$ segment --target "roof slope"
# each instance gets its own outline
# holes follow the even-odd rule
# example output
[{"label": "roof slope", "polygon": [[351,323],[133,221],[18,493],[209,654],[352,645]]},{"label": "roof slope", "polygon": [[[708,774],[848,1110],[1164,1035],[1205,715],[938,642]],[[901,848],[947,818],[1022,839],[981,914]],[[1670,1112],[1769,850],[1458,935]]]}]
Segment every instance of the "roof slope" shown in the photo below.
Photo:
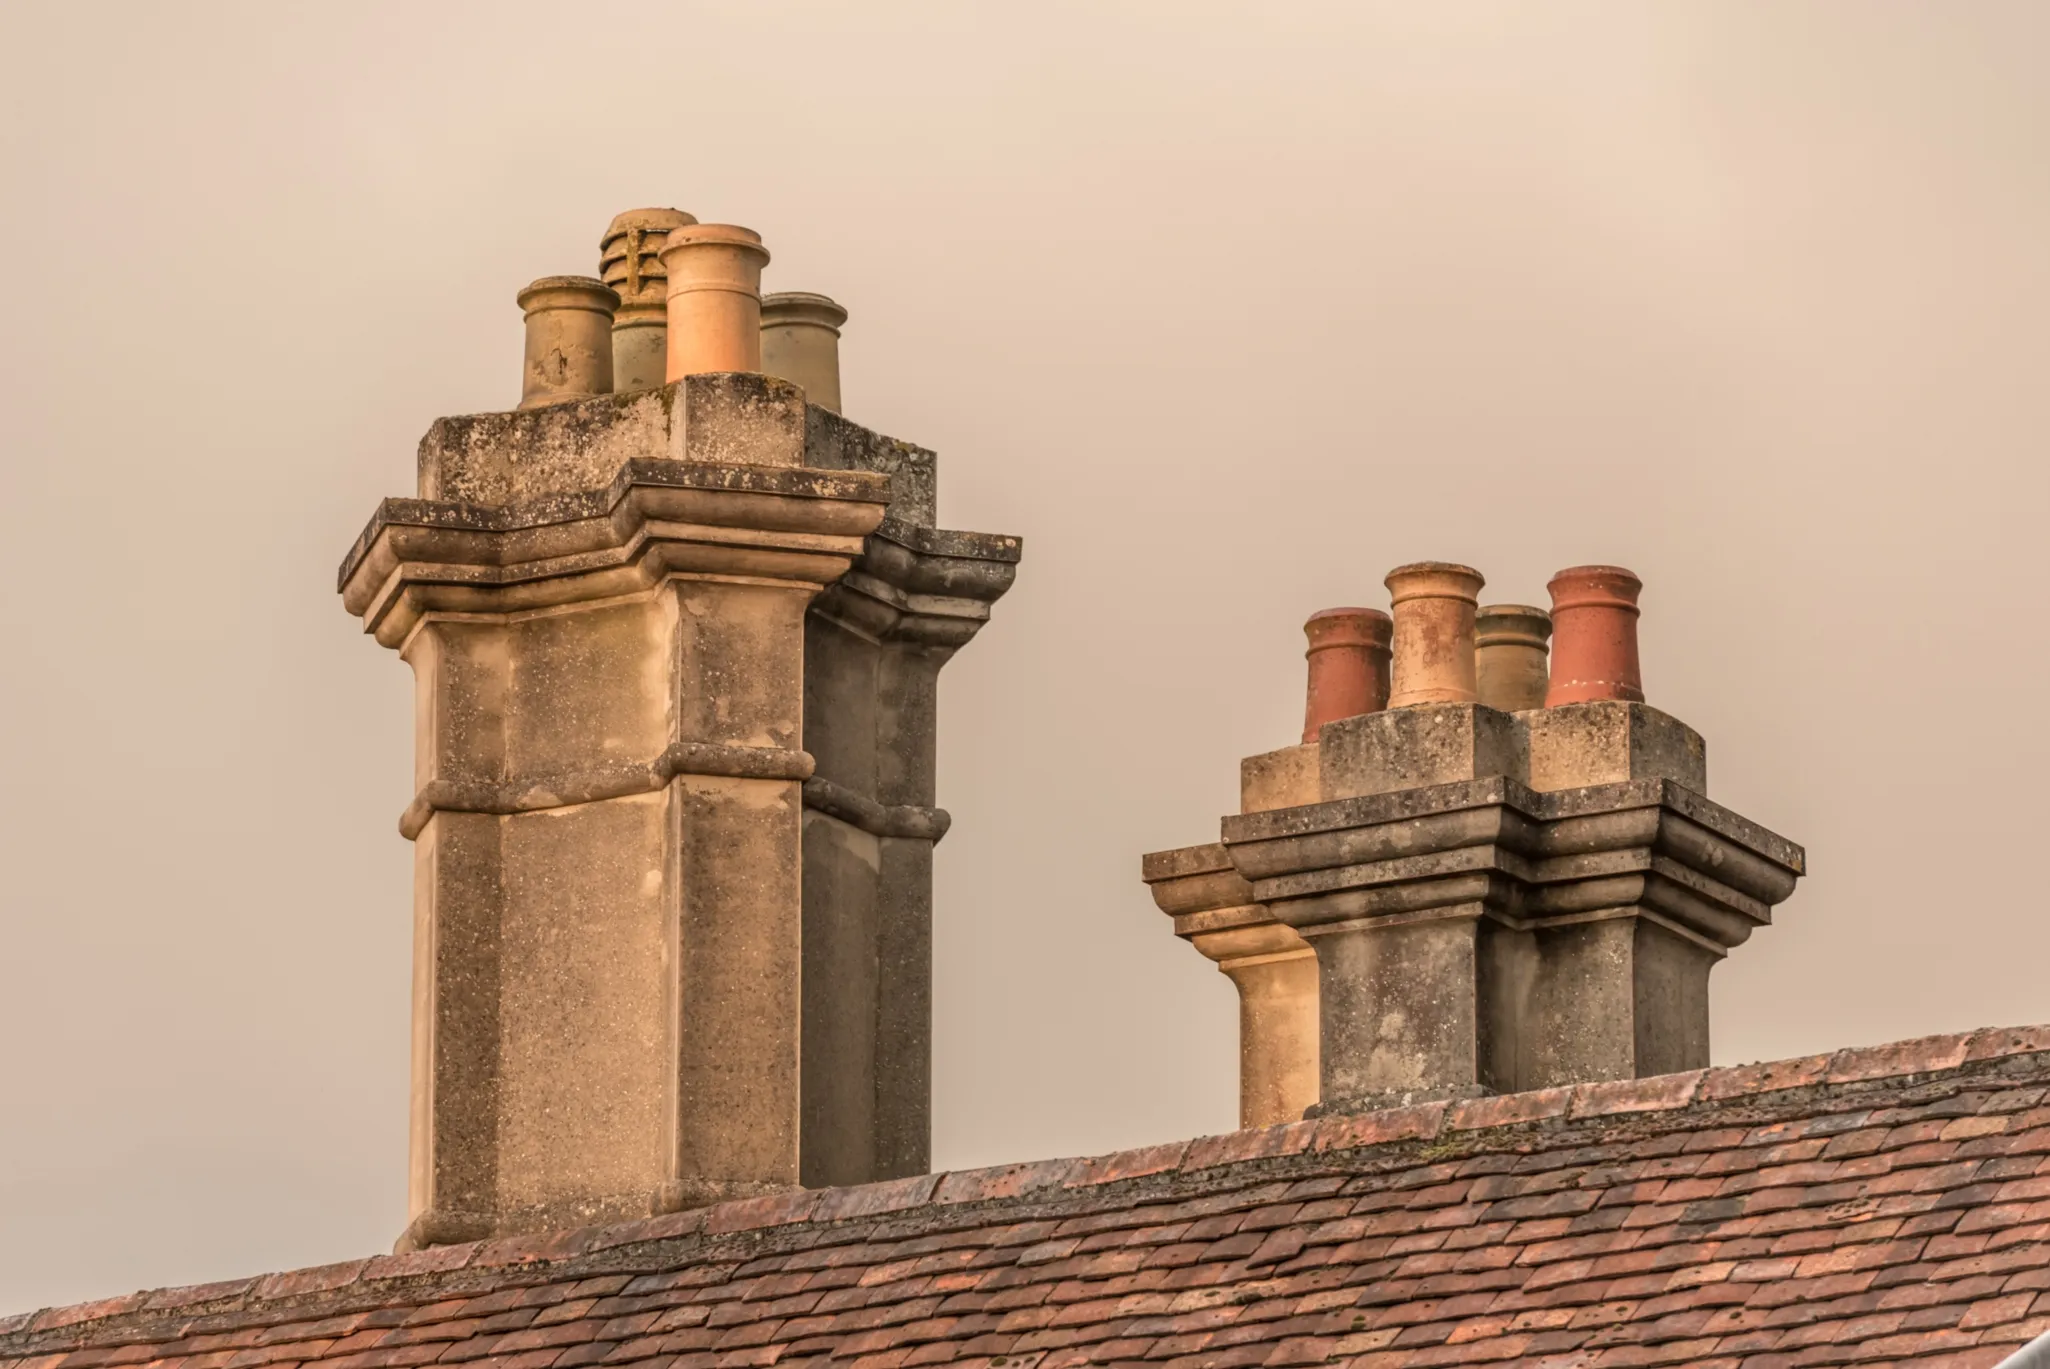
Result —
[{"label": "roof slope", "polygon": [[2050,1324],[2050,1026],[1934,1038],[1807,1059],[1325,1119],[1086,1159],[1012,1166],[753,1200],[622,1226],[385,1257],[231,1283],[158,1291],[0,1320],[0,1367],[50,1369],[153,1363],[205,1369],[313,1364],[325,1369],[477,1362],[541,1369],[597,1364],[726,1369],[831,1359],[863,1369],[964,1362],[1029,1369],[1096,1363],[1207,1366],[1653,1365],[1992,1364]]}]

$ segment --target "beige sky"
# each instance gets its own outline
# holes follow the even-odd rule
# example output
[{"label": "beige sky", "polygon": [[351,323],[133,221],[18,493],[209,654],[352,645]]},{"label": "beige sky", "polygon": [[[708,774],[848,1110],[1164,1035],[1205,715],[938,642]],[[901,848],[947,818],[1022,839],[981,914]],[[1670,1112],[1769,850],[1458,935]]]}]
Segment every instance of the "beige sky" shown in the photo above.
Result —
[{"label": "beige sky", "polygon": [[2050,910],[2024,860],[2044,832],[2045,433],[2050,433],[2050,7],[2035,3],[1143,4],[60,4],[0,5],[0,243],[9,271],[0,374],[0,1310],[363,1255],[386,1247],[404,1220],[410,850],[395,828],[410,793],[410,673],[341,610],[332,569],[381,496],[411,492],[414,442],[435,415],[507,407],[518,398],[518,287],[539,274],[589,271],[612,213],[656,203],[758,228],[775,254],[767,283],[842,299],[849,416],[941,450],[943,524],[1026,536],[1019,585],[944,678],[940,797],[956,821],[939,854],[935,1158],[944,1167],[1099,1150],[1229,1128],[1235,1100],[1231,987],[1170,932],[1135,877],[1141,851],[1213,839],[1242,755],[1290,742],[1300,725],[1301,619],[1332,603],[1385,603],[1381,573],[1420,557],[1479,565],[1491,600],[1536,601],[1557,566],[1619,560],[1644,576],[1650,698],[1706,733],[1715,798],[1809,846],[1813,877],[1714,980],[1715,1056],[1729,1062],[2050,1015]]}]

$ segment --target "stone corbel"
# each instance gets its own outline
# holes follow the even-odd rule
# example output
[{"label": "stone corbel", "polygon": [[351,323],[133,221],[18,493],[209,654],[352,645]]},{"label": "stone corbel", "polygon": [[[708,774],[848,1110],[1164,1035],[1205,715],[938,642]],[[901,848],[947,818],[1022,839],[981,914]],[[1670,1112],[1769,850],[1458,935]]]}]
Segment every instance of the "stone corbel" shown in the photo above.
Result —
[{"label": "stone corbel", "polygon": [[1021,539],[1012,536],[933,529],[886,517],[867,539],[861,556],[850,571],[815,603],[812,611],[875,641],[902,641],[953,651],[968,642],[990,617],[990,606],[1012,585],[1021,551]]}]

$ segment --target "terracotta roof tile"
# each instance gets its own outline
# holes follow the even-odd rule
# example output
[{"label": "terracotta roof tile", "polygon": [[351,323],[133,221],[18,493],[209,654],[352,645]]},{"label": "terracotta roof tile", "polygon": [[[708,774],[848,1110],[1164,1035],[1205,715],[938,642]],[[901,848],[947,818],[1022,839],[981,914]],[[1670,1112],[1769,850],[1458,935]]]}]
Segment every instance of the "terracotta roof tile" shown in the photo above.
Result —
[{"label": "terracotta roof tile", "polygon": [[1269,1367],[1516,1364],[1581,1369],[1628,1365],[1993,1364],[2050,1323],[2050,1028],[2029,1027],[1932,1038],[1791,1061],[1328,1118],[1123,1152],[749,1200],[640,1222],[373,1258],[253,1279],[156,1291],[0,1319],[0,1369],[81,1369],[150,1364],[192,1369],[358,1369],[475,1362],[535,1368],[735,1369],[810,1364],[882,1369],[958,1363],[1024,1369],[1106,1364]]}]

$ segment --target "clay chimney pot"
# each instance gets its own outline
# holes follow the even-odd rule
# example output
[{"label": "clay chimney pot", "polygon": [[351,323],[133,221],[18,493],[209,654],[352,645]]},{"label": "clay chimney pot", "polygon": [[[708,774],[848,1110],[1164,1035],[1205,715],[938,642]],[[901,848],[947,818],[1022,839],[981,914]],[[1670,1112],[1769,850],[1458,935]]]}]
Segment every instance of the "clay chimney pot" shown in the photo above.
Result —
[{"label": "clay chimney pot", "polygon": [[1484,578],[1476,569],[1453,563],[1423,562],[1399,566],[1386,576],[1393,611],[1391,708],[1438,703],[1473,703],[1478,697],[1475,655],[1476,609]]},{"label": "clay chimney pot", "polygon": [[1388,702],[1392,622],[1388,614],[1371,608],[1341,607],[1316,612],[1305,623],[1308,669],[1305,722],[1302,741],[1314,744],[1324,723],[1383,710]]},{"label": "clay chimney pot", "polygon": [[838,413],[842,410],[838,345],[841,327],[849,317],[846,309],[828,296],[806,292],[777,292],[762,297],[762,368],[765,373],[792,381],[805,390],[807,401]]},{"label": "clay chimney pot", "polygon": [[1557,573],[1549,583],[1554,634],[1550,678],[1545,698],[1546,707],[1599,700],[1644,700],[1637,638],[1638,602],[1643,582],[1633,572],[1621,567],[1596,565],[1568,568]]},{"label": "clay chimney pot", "polygon": [[621,297],[596,277],[554,276],[537,279],[518,293],[515,300],[525,313],[525,352],[520,410],[611,393],[613,389],[612,321]]},{"label": "clay chimney pot", "polygon": [[1551,617],[1544,609],[1525,605],[1493,605],[1480,608],[1477,615],[1476,662],[1479,701],[1485,706],[1510,712],[1540,708],[1545,702],[1548,683],[1547,645],[1552,631]]},{"label": "clay chimney pot", "polygon": [[659,256],[667,277],[667,331],[665,379],[671,383],[689,375],[713,372],[761,372],[762,366],[760,276],[770,258],[757,233],[734,225],[690,224],[670,231]]},{"label": "clay chimney pot", "polygon": [[698,222],[691,214],[672,208],[646,208],[626,211],[614,217],[601,240],[601,276],[622,298],[612,329],[615,389],[621,393],[642,390],[663,385],[666,371],[666,276],[659,254],[671,230]]}]

